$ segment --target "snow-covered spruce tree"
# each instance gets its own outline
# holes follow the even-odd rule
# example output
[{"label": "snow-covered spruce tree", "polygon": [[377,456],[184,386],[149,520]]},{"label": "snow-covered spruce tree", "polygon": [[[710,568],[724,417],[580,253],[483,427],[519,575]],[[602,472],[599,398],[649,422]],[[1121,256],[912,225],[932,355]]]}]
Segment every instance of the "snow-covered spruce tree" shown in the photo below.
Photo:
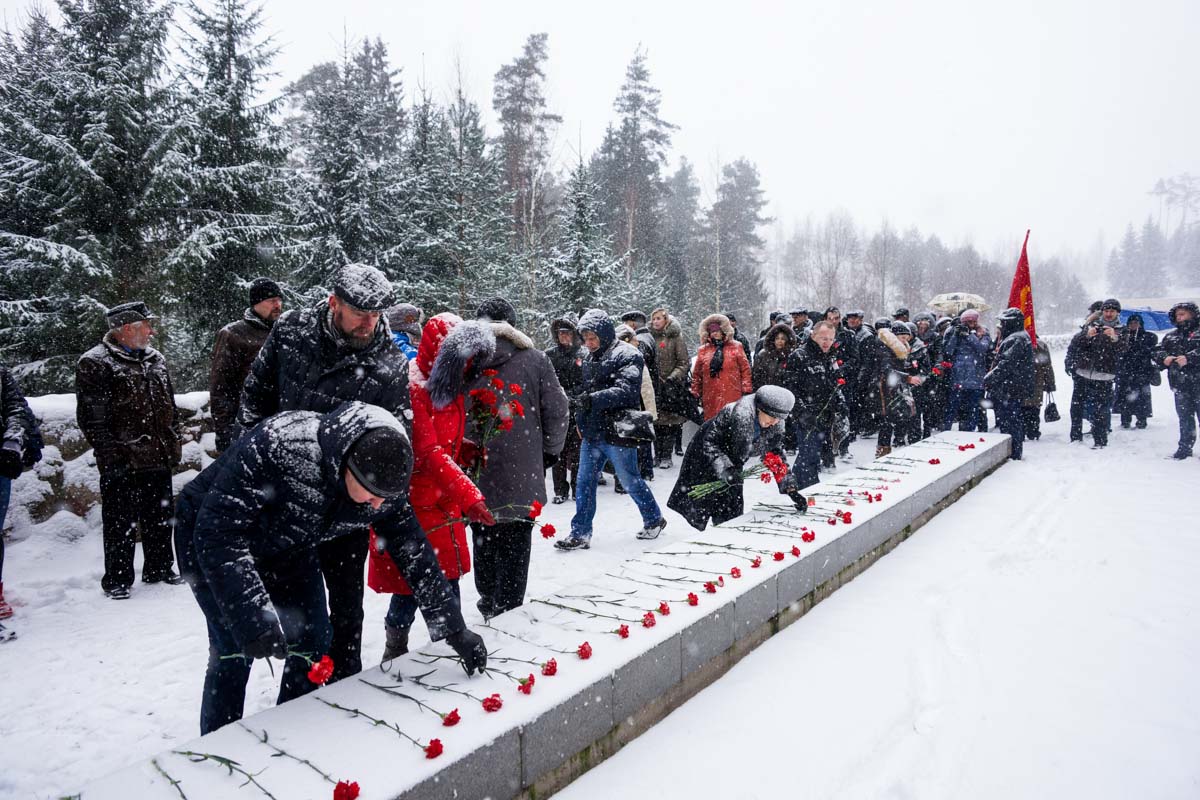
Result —
[{"label": "snow-covered spruce tree", "polygon": [[439,109],[427,96],[413,109],[412,133],[407,152],[408,171],[403,207],[397,217],[402,233],[400,245],[388,253],[387,265],[399,262],[404,266],[389,273],[412,299],[430,308],[450,309],[458,313],[471,313],[481,299],[493,294],[512,296],[521,282],[507,246],[511,224],[509,195],[501,190],[501,163],[488,142],[477,105],[467,98],[460,85],[451,106]]},{"label": "snow-covered spruce tree", "polygon": [[658,262],[664,281],[665,302],[670,310],[677,315],[685,308],[692,282],[697,279],[696,268],[701,256],[702,230],[699,205],[700,189],[692,166],[686,158],[681,158],[679,166],[667,182],[663,219],[663,246]]},{"label": "snow-covered spruce tree", "polygon": [[653,261],[662,248],[662,205],[664,186],[661,174],[674,125],[660,117],[661,92],[651,84],[645,52],[639,48],[627,68],[625,80],[614,103],[618,118],[617,125],[609,127],[592,161],[592,171],[599,188],[598,198],[602,217],[614,242],[614,253],[625,254],[625,274],[629,281],[639,280],[638,267],[644,262]]},{"label": "snow-covered spruce tree", "polygon": [[256,275],[267,274],[287,284],[269,254],[290,243],[296,232],[280,223],[289,181],[284,169],[287,153],[282,145],[280,128],[272,121],[277,103],[261,101],[260,96],[275,50],[261,35],[261,9],[241,0],[222,0],[204,6],[194,0],[187,7],[192,29],[187,39],[188,60],[184,75],[189,85],[186,139],[192,151],[189,214],[196,227],[166,269],[171,293],[168,310],[175,325],[171,326],[173,363],[182,384],[204,385],[213,336],[224,324],[239,317],[245,305],[245,287]]},{"label": "snow-covered spruce tree", "polygon": [[33,365],[22,372],[28,391],[69,390],[75,357],[96,342],[103,329],[102,307],[137,298],[159,306],[166,281],[162,270],[189,235],[185,213],[190,162],[185,151],[178,93],[166,79],[165,47],[171,20],[171,7],[148,0],[58,0],[63,25],[56,29],[35,13],[20,36],[4,40],[4,77],[0,100],[0,262],[6,264],[0,279],[0,344],[9,360]]},{"label": "snow-covered spruce tree", "polygon": [[757,319],[763,317],[766,297],[761,271],[765,242],[758,232],[772,220],[762,215],[766,203],[756,167],[745,159],[739,159],[723,168],[716,200],[706,215],[710,239],[714,245],[709,255],[717,260],[717,268],[712,269],[715,291],[712,295],[715,310],[740,312],[743,317]]}]

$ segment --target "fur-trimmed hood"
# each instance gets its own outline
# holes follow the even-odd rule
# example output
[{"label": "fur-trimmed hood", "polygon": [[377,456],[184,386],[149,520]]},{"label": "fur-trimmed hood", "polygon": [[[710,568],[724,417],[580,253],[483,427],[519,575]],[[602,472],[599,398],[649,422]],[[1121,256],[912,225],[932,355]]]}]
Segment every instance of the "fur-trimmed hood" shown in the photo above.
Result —
[{"label": "fur-trimmed hood", "polygon": [[788,343],[784,351],[785,355],[794,350],[798,343],[798,339],[794,330],[790,324],[786,323],[777,323],[769,328],[764,335],[763,340],[763,348],[762,352],[767,353],[774,352],[773,342],[778,334],[782,333],[786,335]]},{"label": "fur-trimmed hood", "polygon": [[557,336],[561,330],[569,330],[577,339],[579,335],[576,322],[572,315],[566,315],[553,320],[550,325],[550,333],[554,344],[557,344]]},{"label": "fur-trimmed hood", "polygon": [[708,332],[708,326],[713,323],[719,323],[725,338],[725,342],[733,341],[734,331],[732,324],[724,314],[714,313],[705,317],[698,326],[698,333],[699,341],[703,344],[710,344]]},{"label": "fur-trimmed hood", "polygon": [[904,359],[910,354],[910,346],[904,342],[894,333],[890,329],[885,327],[878,330],[877,334],[880,340],[886,344],[897,358]]},{"label": "fur-trimmed hood", "polygon": [[[435,410],[443,408],[453,402],[478,375],[495,354],[496,338],[489,323],[481,321],[462,322],[456,315],[445,313],[436,316],[426,323],[416,361],[410,371],[410,380],[417,385],[424,385]],[[427,373],[421,368],[434,353],[432,366]]]}]

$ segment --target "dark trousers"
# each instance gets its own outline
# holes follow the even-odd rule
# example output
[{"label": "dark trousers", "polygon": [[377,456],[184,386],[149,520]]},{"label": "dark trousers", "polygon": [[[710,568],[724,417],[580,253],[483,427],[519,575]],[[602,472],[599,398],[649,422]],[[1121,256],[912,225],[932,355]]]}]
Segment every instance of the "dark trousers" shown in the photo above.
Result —
[{"label": "dark trousers", "polygon": [[[329,650],[330,628],[323,582],[316,552],[311,548],[275,560],[268,570],[259,565],[259,572],[278,616],[289,650],[317,658]],[[251,660],[236,656],[241,651],[208,584],[196,573],[188,575],[192,590],[207,621],[209,641],[209,655],[201,703],[200,724],[202,735],[242,718],[247,684],[251,668]],[[317,687],[307,679],[309,664],[303,658],[292,656],[285,660],[277,702],[282,703],[310,692]]]},{"label": "dark trousers", "polygon": [[131,586],[134,580],[135,532],[140,524],[144,559],[143,580],[160,579],[173,571],[172,528],[173,497],[170,471],[157,469],[102,473],[100,477],[101,506],[105,571],[100,584],[104,590]]},{"label": "dark trousers", "polygon": [[920,418],[920,438],[926,438],[942,430],[945,423],[947,400],[947,393],[944,387],[936,387],[928,390],[918,402],[917,407]]},{"label": "dark trousers", "polygon": [[[953,387],[949,391],[946,408],[943,429],[951,430],[955,422],[960,422],[960,431],[976,431],[981,413],[980,403],[982,396],[982,390],[976,390]],[[967,415],[965,421],[961,421],[962,411]]]},{"label": "dark trousers", "polygon": [[650,441],[640,442],[637,446],[637,460],[639,472],[644,480],[653,480],[654,476],[654,471],[653,446]]},{"label": "dark trousers", "polygon": [[526,591],[531,551],[533,520],[503,522],[493,526],[471,525],[474,549],[473,569],[476,588],[480,596],[477,605],[485,620],[522,605]]},{"label": "dark trousers", "polygon": [[[419,605],[414,595],[410,594],[392,594],[388,610],[385,615],[385,627],[401,629],[407,631],[413,625]],[[459,580],[446,578],[456,599],[461,600]]]},{"label": "dark trousers", "polygon": [[1010,457],[1014,460],[1020,460],[1023,456],[1023,444],[1025,437],[1025,421],[1023,411],[1023,402],[1019,399],[993,399],[993,406],[996,416],[996,425],[1000,432],[1007,434],[1011,437],[1011,452]]},{"label": "dark trousers", "polygon": [[1113,394],[1113,382],[1093,380],[1075,377],[1070,407],[1070,417],[1071,421],[1070,436],[1073,440],[1082,438],[1082,422],[1086,417],[1091,423],[1094,443],[1098,445],[1106,445],[1111,422],[1111,406]]},{"label": "dark trousers", "polygon": [[828,438],[827,432],[820,430],[809,430],[799,427],[796,441],[797,451],[792,469],[798,489],[802,490],[819,482],[819,468],[821,463],[822,451]]},{"label": "dark trousers", "polygon": [[1041,422],[1041,406],[1035,406],[1023,405],[1022,409],[1022,413],[1026,438],[1033,440],[1039,439],[1041,434],[1040,428]]},{"label": "dark trousers", "polygon": [[1140,426],[1144,427],[1148,418],[1152,415],[1152,397],[1150,384],[1133,385],[1119,382],[1115,386],[1114,402],[1120,411],[1121,422],[1123,426],[1128,426],[1136,416]]},{"label": "dark trousers", "polygon": [[555,495],[564,498],[570,498],[573,494],[577,478],[579,455],[580,438],[572,425],[567,434],[564,446],[558,460],[552,468],[552,477]]},{"label": "dark trousers", "polygon": [[[11,479],[5,478],[0,478],[0,531],[3,530],[5,520],[10,501],[11,485]],[[4,539],[2,534],[0,534],[0,586],[2,586],[4,557]]]},{"label": "dark trousers", "polygon": [[1200,388],[1192,389],[1179,389],[1174,392],[1176,410],[1178,415],[1180,432],[1179,441],[1179,448],[1189,453],[1193,450],[1197,435],[1197,418],[1200,414]]},{"label": "dark trousers", "polygon": [[682,425],[655,425],[656,440],[654,445],[656,460],[670,460],[681,439],[682,431]]},{"label": "dark trousers", "polygon": [[334,662],[335,668],[330,684],[361,671],[361,641],[364,616],[363,599],[365,580],[365,566],[369,543],[369,533],[365,530],[360,533],[345,535],[323,542],[316,547],[328,597],[329,621],[332,627],[332,639],[328,652]]}]

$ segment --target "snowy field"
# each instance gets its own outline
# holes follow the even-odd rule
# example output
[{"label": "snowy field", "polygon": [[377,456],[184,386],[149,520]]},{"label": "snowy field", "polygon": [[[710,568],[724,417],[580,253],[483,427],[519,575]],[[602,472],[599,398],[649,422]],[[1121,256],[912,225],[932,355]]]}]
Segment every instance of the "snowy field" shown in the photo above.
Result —
[{"label": "snowy field", "polygon": [[[1175,448],[1175,415],[1165,386],[1155,394],[1156,415],[1148,431],[1115,431],[1105,452],[1067,443],[1067,420],[1046,427],[1043,440],[1027,444],[1025,463],[1009,463],[911,539],[638,740],[565,790],[563,797],[823,797],[1195,797],[1200,789],[1200,688],[1193,675],[1200,648],[1197,518],[1200,463],[1163,460]],[[94,532],[74,542],[56,536],[51,525],[7,550],[5,587],[17,610],[18,639],[0,647],[0,798],[52,798],[78,790],[86,781],[195,737],[206,648],[203,618],[186,587],[135,585],[131,601],[103,599],[98,586],[102,567],[97,518]],[[645,549],[632,535],[639,525],[632,501],[614,494],[603,486],[592,551],[564,554],[536,537],[530,585],[537,594],[577,582]],[[364,661],[381,653],[386,597],[368,592]],[[271,706],[278,686],[261,662],[254,668],[247,712]],[[547,506],[545,518],[565,533],[573,506]],[[471,576],[462,583],[468,623],[480,623]],[[669,511],[665,542],[692,530]],[[663,504],[677,472],[671,470],[651,484]],[[870,458],[871,443],[855,444],[859,464]],[[1064,415],[1069,392],[1058,396]]]}]

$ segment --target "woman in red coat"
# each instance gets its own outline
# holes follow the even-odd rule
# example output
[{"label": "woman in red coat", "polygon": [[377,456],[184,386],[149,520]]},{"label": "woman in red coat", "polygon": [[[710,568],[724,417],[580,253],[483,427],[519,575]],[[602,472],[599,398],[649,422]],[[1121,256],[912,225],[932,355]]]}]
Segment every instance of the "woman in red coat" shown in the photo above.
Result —
[{"label": "woman in red coat", "polygon": [[711,314],[701,322],[698,333],[701,344],[695,361],[691,378],[691,391],[701,402],[705,421],[713,418],[726,405],[753,391],[750,364],[746,357],[744,348],[734,338],[732,325],[727,317],[721,314]]},{"label": "woman in red coat", "polygon": [[[424,327],[416,358],[408,364],[413,415],[413,440],[414,466],[410,489],[410,503],[437,556],[441,569],[458,595],[458,579],[470,570],[470,556],[463,518],[486,525],[496,524],[479,490],[460,467],[466,421],[464,391],[495,351],[495,337],[488,326],[475,322],[464,322],[454,314],[444,313],[431,318]],[[408,637],[418,606],[393,561],[375,541],[372,533],[367,584],[376,591],[394,594],[385,620],[386,642],[384,661],[406,653]]]}]

